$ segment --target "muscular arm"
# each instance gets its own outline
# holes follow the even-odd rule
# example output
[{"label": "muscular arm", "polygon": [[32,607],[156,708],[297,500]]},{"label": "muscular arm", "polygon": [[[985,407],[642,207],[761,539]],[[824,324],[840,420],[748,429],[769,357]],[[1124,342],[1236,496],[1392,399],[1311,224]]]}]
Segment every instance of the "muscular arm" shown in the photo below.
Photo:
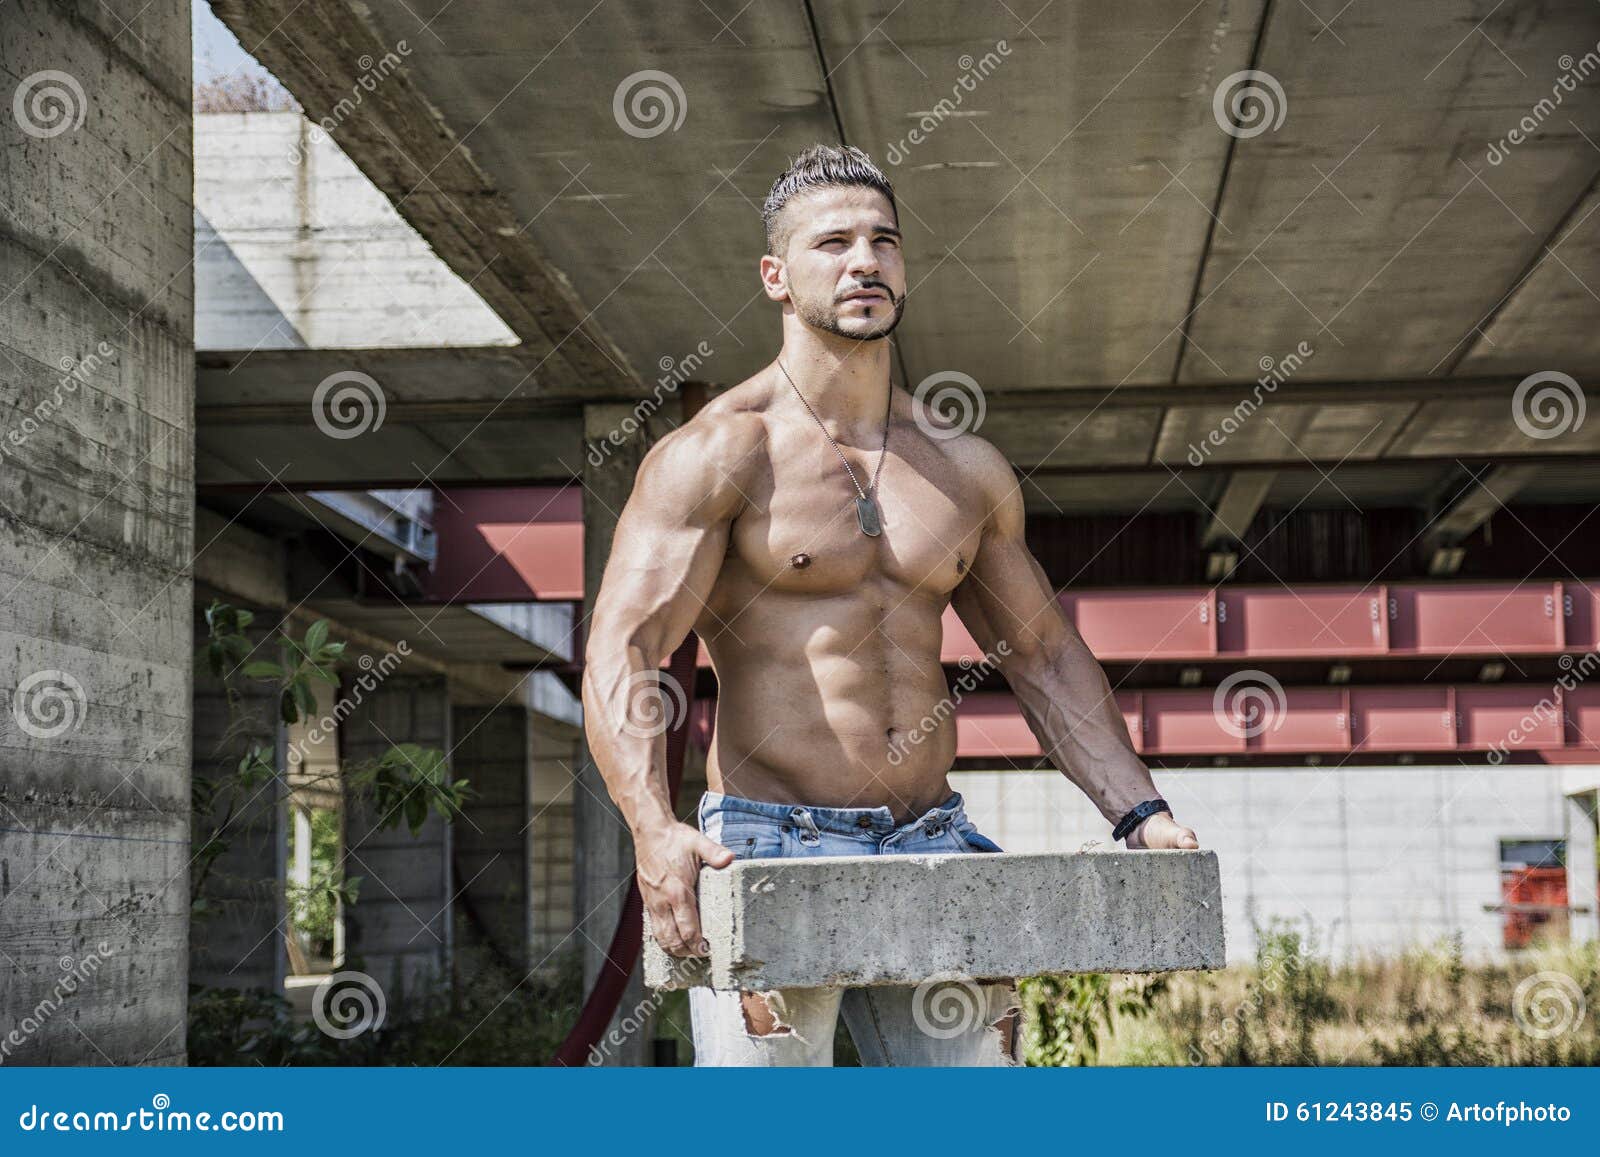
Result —
[{"label": "muscular arm", "polygon": [[[1134,750],[1104,671],[1059,604],[1049,582],[1024,541],[1024,504],[1008,463],[991,447],[980,441],[977,472],[991,510],[973,565],[952,599],[958,615],[986,655],[995,656],[1014,693],[1022,713],[1047,756],[1095,805],[1112,825],[1133,806],[1158,794],[1147,768]],[[1157,813],[1143,821],[1127,838],[1128,847],[1198,848],[1198,839],[1166,813]]]},{"label": "muscular arm", "polygon": [[701,861],[720,867],[732,861],[731,852],[675,819],[667,791],[664,723],[672,724],[673,692],[658,685],[660,663],[685,639],[710,594],[725,556],[732,521],[743,503],[739,478],[747,470],[762,431],[758,419],[744,415],[705,416],[667,435],[644,457],[630,498],[621,513],[589,627],[583,679],[584,722],[590,751],[634,838],[639,885],[658,940],[669,951],[682,956],[702,949],[694,887]]}]

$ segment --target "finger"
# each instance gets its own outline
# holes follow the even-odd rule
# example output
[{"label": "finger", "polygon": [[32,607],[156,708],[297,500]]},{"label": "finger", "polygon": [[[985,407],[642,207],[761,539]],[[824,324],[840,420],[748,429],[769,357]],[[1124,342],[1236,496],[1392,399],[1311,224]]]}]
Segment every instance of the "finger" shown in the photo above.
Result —
[{"label": "finger", "polygon": [[732,863],[735,857],[732,850],[709,838],[702,836],[695,847],[701,861],[714,868],[723,868]]},{"label": "finger", "polygon": [[648,907],[650,913],[652,935],[662,949],[671,955],[678,956],[687,955],[687,947],[680,937],[675,919],[668,905],[652,900]]},{"label": "finger", "polygon": [[688,893],[682,898],[673,901],[673,916],[681,941],[685,947],[684,955],[704,955],[709,949],[702,938],[697,905],[693,893]]}]

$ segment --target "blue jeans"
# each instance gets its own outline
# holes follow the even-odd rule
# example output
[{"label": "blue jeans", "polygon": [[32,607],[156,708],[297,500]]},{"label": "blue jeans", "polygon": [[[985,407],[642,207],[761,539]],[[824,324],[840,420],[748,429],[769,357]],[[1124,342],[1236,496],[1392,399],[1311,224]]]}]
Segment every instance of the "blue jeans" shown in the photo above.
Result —
[{"label": "blue jeans", "polygon": [[[864,1065],[995,1067],[1014,1064],[995,1025],[1017,1006],[1013,985],[941,978],[915,986],[888,986],[780,989],[758,994],[775,1023],[768,1033],[752,1032],[741,992],[696,987],[689,994],[697,1066],[831,1066],[837,1022],[841,1012]],[[967,818],[959,792],[911,823],[896,824],[888,808],[826,808],[773,803],[708,792],[699,801],[699,830],[733,851],[737,859],[987,852],[1002,851]]]}]

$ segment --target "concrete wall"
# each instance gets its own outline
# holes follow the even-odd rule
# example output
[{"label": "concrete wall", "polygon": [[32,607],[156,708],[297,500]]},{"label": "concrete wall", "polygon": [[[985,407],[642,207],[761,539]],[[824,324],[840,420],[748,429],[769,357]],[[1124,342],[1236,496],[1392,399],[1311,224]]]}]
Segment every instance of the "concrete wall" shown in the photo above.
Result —
[{"label": "concrete wall", "polygon": [[[1315,928],[1319,949],[1339,960],[1360,952],[1385,953],[1461,930],[1464,952],[1473,959],[1504,958],[1501,915],[1483,907],[1500,903],[1499,839],[1567,837],[1569,829],[1561,768],[1541,766],[1391,766],[1156,770],[1155,784],[1183,822],[1196,829],[1203,847],[1218,852],[1229,962],[1253,959],[1256,944],[1251,925],[1277,915]],[[1092,839],[1110,847],[1109,827],[1077,788],[1054,772],[957,772],[951,779],[980,828],[1008,851],[1076,850]]]},{"label": "concrete wall", "polygon": [[574,810],[573,797],[576,770],[583,756],[583,742],[578,728],[536,713],[530,715],[530,833],[528,894],[530,899],[529,958],[533,966],[555,965],[564,954],[581,954],[584,942],[575,935]]},{"label": "concrete wall", "polygon": [[[191,869],[204,875],[195,891],[200,902],[190,926],[190,982],[211,987],[281,991],[286,970],[283,878],[287,843],[286,785],[281,775],[250,789],[228,786],[236,779],[239,760],[253,745],[262,747],[275,768],[285,767],[286,729],[280,721],[277,684],[231,676],[232,703],[223,682],[202,661],[195,668],[193,742],[195,791],[216,787],[208,825],[225,849],[206,867],[202,858]],[[278,660],[279,614],[269,608],[235,603],[256,616],[245,632],[254,647],[253,660]],[[195,648],[205,645],[208,634],[202,607],[195,606]]]},{"label": "concrete wall", "polygon": [[[357,902],[345,908],[345,933],[348,965],[370,974],[383,989],[390,1009],[447,973],[451,962],[452,928],[449,916],[451,828],[433,811],[415,837],[403,822],[384,831],[379,827],[382,816],[364,801],[347,797],[345,812],[345,877],[362,876]],[[412,743],[449,752],[452,747],[446,677],[438,675],[421,677],[390,676],[364,697],[340,727],[340,761],[347,778],[358,764],[376,758],[395,744]]]},{"label": "concrete wall", "polygon": [[[0,825],[0,1036],[7,1064],[180,1064],[184,1057],[187,965],[193,517],[192,189],[189,9],[185,0],[95,3],[10,0],[0,17],[0,118],[0,453]],[[32,100],[52,88],[66,103]]]},{"label": "concrete wall", "polygon": [[453,709],[453,775],[468,779],[473,795],[452,827],[457,894],[453,906],[459,959],[465,971],[469,952],[482,955],[486,962],[514,968],[521,977],[529,944],[528,845],[530,841],[528,799],[530,761],[528,713],[520,706],[506,705],[494,707],[458,706]]},{"label": "concrete wall", "polygon": [[331,139],[296,112],[204,113],[195,117],[196,337],[200,349],[383,347],[515,344],[515,336],[462,279],[447,267]]}]

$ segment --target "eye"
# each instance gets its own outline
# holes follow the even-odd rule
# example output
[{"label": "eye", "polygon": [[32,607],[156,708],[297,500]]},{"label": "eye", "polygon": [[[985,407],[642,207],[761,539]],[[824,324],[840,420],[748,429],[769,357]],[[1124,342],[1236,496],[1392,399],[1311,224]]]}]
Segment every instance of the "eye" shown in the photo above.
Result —
[{"label": "eye", "polygon": [[899,240],[891,236],[885,235],[876,239],[876,244],[886,245],[892,248],[899,248]]}]

